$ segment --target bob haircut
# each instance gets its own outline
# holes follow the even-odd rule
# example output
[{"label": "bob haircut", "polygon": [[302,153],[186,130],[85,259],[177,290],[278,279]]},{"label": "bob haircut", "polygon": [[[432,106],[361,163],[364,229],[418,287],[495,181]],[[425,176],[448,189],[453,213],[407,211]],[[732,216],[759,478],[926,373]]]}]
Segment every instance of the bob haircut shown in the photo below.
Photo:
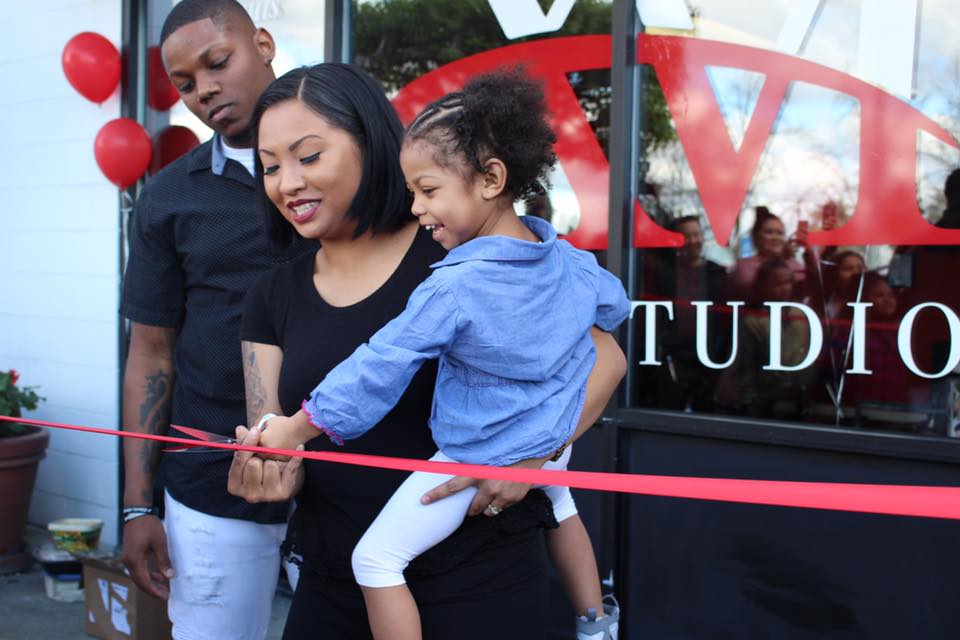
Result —
[{"label": "bob haircut", "polygon": [[[258,100],[253,117],[254,140],[259,138],[259,125],[264,112],[272,106],[290,100],[298,100],[322,117],[331,125],[348,133],[359,147],[362,163],[360,184],[346,213],[347,218],[357,222],[354,238],[371,229],[373,233],[398,231],[410,218],[412,205],[399,161],[403,129],[398,117],[380,85],[357,66],[341,63],[323,63],[292,70],[271,83]],[[264,216],[266,229],[271,246],[276,250],[284,250],[293,240],[295,231],[267,196],[263,184],[263,167],[255,148],[256,189]]]}]

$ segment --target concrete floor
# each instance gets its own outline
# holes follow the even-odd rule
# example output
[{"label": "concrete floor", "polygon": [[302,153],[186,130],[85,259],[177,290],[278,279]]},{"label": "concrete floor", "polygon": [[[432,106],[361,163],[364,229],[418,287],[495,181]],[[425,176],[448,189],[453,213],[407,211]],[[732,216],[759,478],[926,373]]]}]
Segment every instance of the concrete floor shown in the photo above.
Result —
[{"label": "concrete floor", "polygon": [[[83,602],[67,603],[52,600],[45,595],[43,573],[36,563],[30,571],[19,574],[0,576],[0,640],[79,640],[89,638],[84,629],[85,606]],[[281,636],[290,602],[289,597],[278,593],[274,599],[270,629],[267,638],[271,640],[278,640]],[[46,530],[30,527],[27,534],[28,543],[38,545],[48,540]]]}]

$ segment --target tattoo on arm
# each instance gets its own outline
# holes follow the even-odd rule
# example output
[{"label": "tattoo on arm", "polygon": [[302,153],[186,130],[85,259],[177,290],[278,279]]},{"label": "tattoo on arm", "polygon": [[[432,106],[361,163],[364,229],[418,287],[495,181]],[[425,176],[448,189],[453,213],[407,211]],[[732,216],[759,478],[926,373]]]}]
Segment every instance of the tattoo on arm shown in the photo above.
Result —
[{"label": "tattoo on arm", "polygon": [[256,354],[254,349],[243,344],[242,348],[244,360],[244,373],[248,422],[256,421],[262,413],[266,400],[266,395],[256,361]]},{"label": "tattoo on arm", "polygon": [[[154,374],[145,377],[145,395],[144,400],[140,407],[140,425],[147,434],[154,434],[165,432],[170,420],[171,396],[171,375],[161,369]],[[158,442],[144,441],[139,456],[144,473],[152,473],[159,456]]]}]

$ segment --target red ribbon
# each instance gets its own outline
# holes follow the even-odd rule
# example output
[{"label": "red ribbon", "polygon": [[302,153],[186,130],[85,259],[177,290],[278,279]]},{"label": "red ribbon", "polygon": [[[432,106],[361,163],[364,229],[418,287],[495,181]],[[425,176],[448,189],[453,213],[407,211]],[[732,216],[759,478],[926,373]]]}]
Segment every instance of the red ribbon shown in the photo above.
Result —
[{"label": "red ribbon", "polygon": [[386,469],[438,473],[477,478],[503,480],[533,484],[567,486],[573,488],[668,497],[882,514],[939,518],[960,520],[960,487],[804,482],[666,476],[578,471],[539,470],[429,461],[361,454],[323,451],[292,451],[214,442],[202,442],[192,439],[64,424],[31,419],[0,416],[0,420],[63,429],[156,441],[181,445],[301,457],[305,459]]}]

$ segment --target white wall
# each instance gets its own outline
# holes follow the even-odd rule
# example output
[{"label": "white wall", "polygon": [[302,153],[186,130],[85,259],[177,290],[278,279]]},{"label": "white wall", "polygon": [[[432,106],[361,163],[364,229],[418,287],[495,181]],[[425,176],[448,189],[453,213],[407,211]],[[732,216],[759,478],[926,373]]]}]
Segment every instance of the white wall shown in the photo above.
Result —
[{"label": "white wall", "polygon": [[[118,391],[119,217],[118,190],[101,175],[93,156],[93,140],[101,125],[120,115],[117,94],[99,107],[79,95],[66,81],[59,62],[64,44],[79,31],[95,31],[120,46],[121,8],[120,0],[32,0],[4,3],[5,38],[0,39],[0,73],[5,89],[0,98],[0,368],[19,369],[22,383],[38,385],[46,401],[30,417],[109,428],[118,426]],[[51,430],[51,445],[41,466],[29,519],[41,524],[63,516],[97,517],[106,521],[101,540],[106,545],[116,544],[119,463],[117,438]]]}]

